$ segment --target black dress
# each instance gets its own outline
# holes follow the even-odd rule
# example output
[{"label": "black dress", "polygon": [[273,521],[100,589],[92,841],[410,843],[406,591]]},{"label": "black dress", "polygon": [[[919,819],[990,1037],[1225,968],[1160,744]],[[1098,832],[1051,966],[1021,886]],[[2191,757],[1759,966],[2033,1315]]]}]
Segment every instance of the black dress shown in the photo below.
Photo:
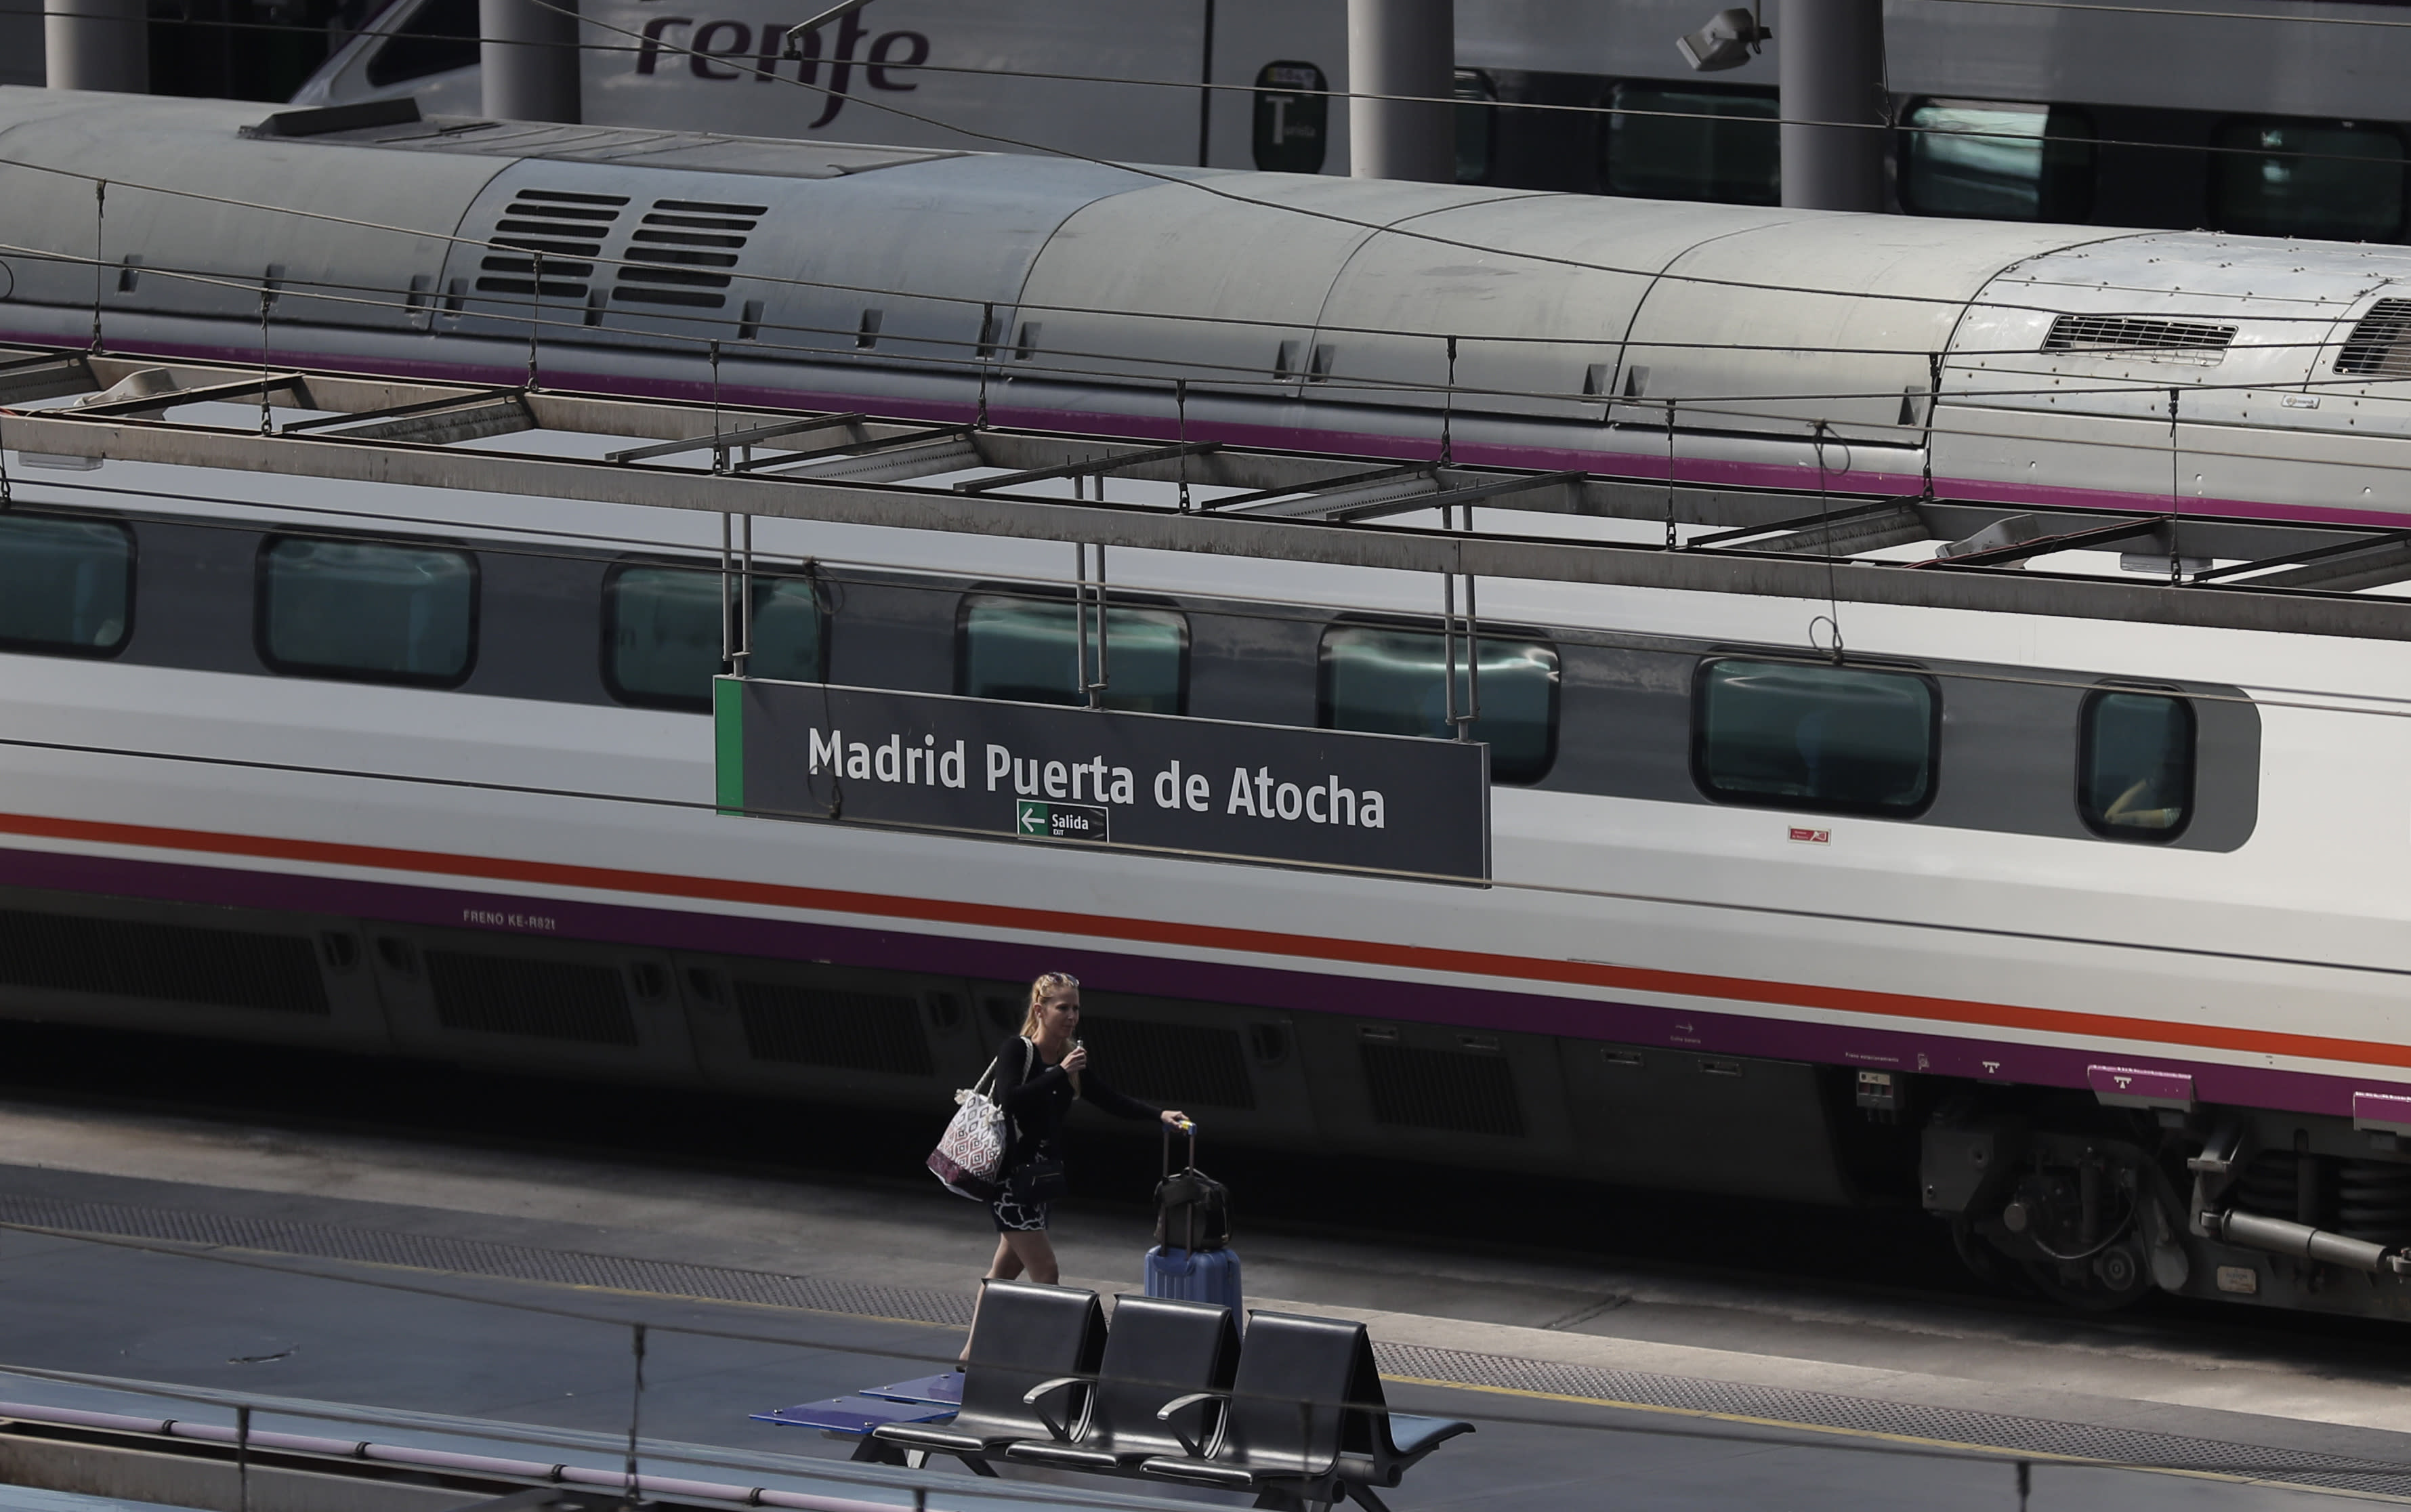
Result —
[{"label": "black dress", "polygon": [[1092,1067],[1082,1071],[1076,1092],[1070,1076],[1059,1066],[1045,1066],[1028,1039],[1017,1038],[999,1051],[993,1095],[1009,1117],[1012,1133],[1002,1168],[1007,1179],[1004,1188],[990,1205],[998,1232],[1044,1231],[1047,1226],[1050,1203],[1016,1201],[1011,1187],[1011,1176],[1035,1158],[1054,1153],[1061,1128],[1075,1098],[1115,1116],[1132,1120],[1159,1119],[1162,1112],[1116,1090]]}]

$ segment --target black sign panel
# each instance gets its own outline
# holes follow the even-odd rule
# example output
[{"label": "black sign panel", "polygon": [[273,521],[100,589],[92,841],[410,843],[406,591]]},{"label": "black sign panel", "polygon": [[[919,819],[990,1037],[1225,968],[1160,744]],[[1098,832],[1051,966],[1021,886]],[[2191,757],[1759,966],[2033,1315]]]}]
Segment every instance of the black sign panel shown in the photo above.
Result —
[{"label": "black sign panel", "polygon": [[1220,858],[1484,880],[1489,875],[1488,747],[1478,744],[725,676],[715,684],[718,807],[725,812],[997,835],[1034,843],[1176,850]]},{"label": "black sign panel", "polygon": [[1320,67],[1308,62],[1281,61],[1264,65],[1256,78],[1253,96],[1252,153],[1255,166],[1261,170],[1312,174],[1320,172],[1325,160],[1329,107],[1328,81]]}]

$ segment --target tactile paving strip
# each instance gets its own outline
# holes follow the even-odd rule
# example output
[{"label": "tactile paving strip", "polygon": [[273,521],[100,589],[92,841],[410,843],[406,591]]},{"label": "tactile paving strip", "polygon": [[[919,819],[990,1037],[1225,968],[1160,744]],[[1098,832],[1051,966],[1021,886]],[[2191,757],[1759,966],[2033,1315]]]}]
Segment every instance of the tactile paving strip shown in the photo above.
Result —
[{"label": "tactile paving strip", "polygon": [[[1377,1344],[1380,1367],[1392,1376],[1743,1419],[1759,1426],[1787,1425],[1980,1447],[2002,1453],[2200,1473],[2394,1497],[2411,1497],[2411,1464],[2338,1458],[2283,1448],[1885,1400],[1555,1362],[1412,1345]],[[734,1268],[668,1262],[365,1228],[267,1219],[199,1211],[68,1201],[0,1194],[0,1224],[556,1285],[604,1287],[629,1293],[758,1304],[955,1326],[969,1325],[972,1308],[968,1291],[865,1286]]]}]

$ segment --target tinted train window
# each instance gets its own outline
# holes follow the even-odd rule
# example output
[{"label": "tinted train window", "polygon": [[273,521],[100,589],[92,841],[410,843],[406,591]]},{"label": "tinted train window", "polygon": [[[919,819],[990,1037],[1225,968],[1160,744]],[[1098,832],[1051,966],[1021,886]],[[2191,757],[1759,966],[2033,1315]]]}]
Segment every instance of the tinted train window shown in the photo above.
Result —
[{"label": "tinted train window", "polygon": [[[653,566],[625,566],[614,570],[605,588],[605,680],[612,694],[623,703],[708,711],[712,679],[723,671],[722,576],[717,571]],[[749,671],[752,676],[788,681],[825,680],[825,622],[811,582],[798,578],[757,578],[753,589],[753,632]]]},{"label": "tinted train window", "polygon": [[435,547],[285,537],[271,539],[262,553],[259,592],[260,649],[264,660],[276,670],[380,681],[451,686],[466,678],[474,657],[477,579],[474,560],[464,552]]},{"label": "tinted train window", "polygon": [[1478,69],[1457,69],[1454,74],[1453,95],[1457,102],[1454,109],[1456,182],[1462,183],[1488,183],[1494,165],[1498,90],[1488,75]]},{"label": "tinted train window", "polygon": [[1719,89],[1709,86],[1669,87],[1644,83],[1619,83],[1611,90],[1604,149],[1602,179],[1610,193],[1643,197],[1771,205],[1779,203],[1779,151],[1775,92],[1770,89]]},{"label": "tinted train window", "polygon": [[2179,836],[2191,816],[2195,758],[2195,716],[2187,700],[2145,691],[2102,691],[2091,694],[2083,706],[2079,790],[2080,809],[2087,824],[2105,837],[2164,842]]},{"label": "tinted train window", "polygon": [[[1450,738],[1447,660],[1443,637],[1437,632],[1344,625],[1326,630],[1321,647],[1320,722],[1324,728]],[[1545,776],[1554,759],[1559,680],[1558,653],[1545,643],[1479,637],[1479,717],[1472,724],[1472,738],[1490,744],[1492,778],[1502,783],[1531,783]],[[1474,689],[1466,665],[1467,647],[1457,644],[1455,708],[1464,710]]]},{"label": "tinted train window", "polygon": [[1910,110],[1903,141],[1899,192],[1904,207],[1918,214],[2036,221],[2082,221],[2091,211],[2094,165],[2093,128],[2082,112],[2063,107],[1927,100]]},{"label": "tinted train window", "polygon": [[11,513],[0,515],[0,648],[95,656],[112,655],[125,644],[130,623],[134,549],[131,534],[124,527],[106,521]]},{"label": "tinted train window", "polygon": [[371,57],[365,71],[370,85],[381,87],[477,65],[480,60],[480,16],[478,0],[426,0]]},{"label": "tinted train window", "polygon": [[2212,223],[2216,229],[2249,234],[2354,240],[2395,239],[2403,229],[2404,154],[2403,138],[2391,127],[2352,124],[2237,120],[2222,123],[2215,131],[2212,170]]},{"label": "tinted train window", "polygon": [[1693,760],[1696,781],[1706,795],[1728,802],[1902,817],[1922,812],[1936,792],[1935,747],[1939,705],[1932,683],[1910,674],[1797,663],[1723,660],[1703,664],[1696,687]]},{"label": "tinted train window", "polygon": [[[1071,601],[972,594],[965,599],[958,622],[957,692],[970,696],[1048,704],[1085,705],[1089,698],[1080,686],[1081,652],[1078,612]],[[1188,633],[1185,617],[1171,611],[1112,604],[1104,627],[1105,708],[1176,715],[1185,710]],[[1097,678],[1097,625],[1093,607],[1088,612],[1089,675]]]}]

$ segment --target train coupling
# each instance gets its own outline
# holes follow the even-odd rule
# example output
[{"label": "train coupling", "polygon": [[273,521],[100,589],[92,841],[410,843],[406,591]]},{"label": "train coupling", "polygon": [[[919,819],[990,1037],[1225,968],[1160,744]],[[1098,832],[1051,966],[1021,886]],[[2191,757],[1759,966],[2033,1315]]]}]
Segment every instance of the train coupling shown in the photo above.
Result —
[{"label": "train coupling", "polygon": [[2374,1274],[2411,1275],[2411,1252],[2353,1238],[2306,1225],[2230,1209],[2224,1211],[2204,1210],[2199,1215],[2199,1228],[2206,1236],[2241,1247],[2312,1261],[2337,1265]]}]

